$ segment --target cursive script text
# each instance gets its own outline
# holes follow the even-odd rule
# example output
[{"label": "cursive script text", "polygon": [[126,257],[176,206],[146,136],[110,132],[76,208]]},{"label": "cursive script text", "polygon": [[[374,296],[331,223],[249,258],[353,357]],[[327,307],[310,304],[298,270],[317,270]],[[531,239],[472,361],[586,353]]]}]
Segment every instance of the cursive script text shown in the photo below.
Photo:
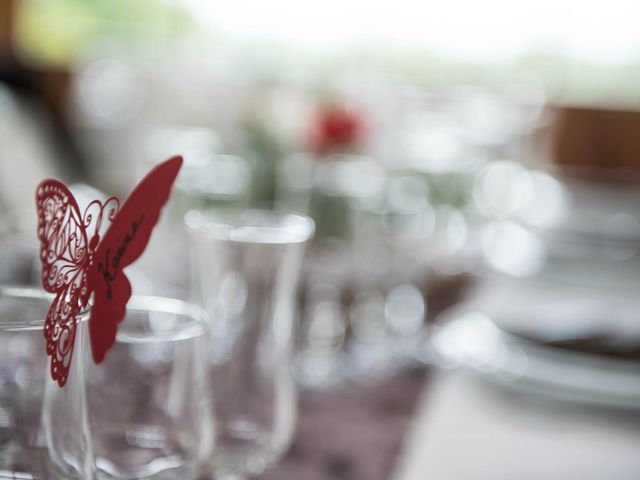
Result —
[{"label": "cursive script text", "polygon": [[99,261],[97,268],[99,273],[101,274],[106,286],[106,295],[108,299],[112,299],[112,284],[115,280],[119,270],[118,269],[122,259],[126,252],[129,244],[134,238],[138,230],[144,219],[144,214],[139,219],[132,222],[130,231],[124,236],[119,246],[112,257],[110,247],[106,250],[104,263]]}]

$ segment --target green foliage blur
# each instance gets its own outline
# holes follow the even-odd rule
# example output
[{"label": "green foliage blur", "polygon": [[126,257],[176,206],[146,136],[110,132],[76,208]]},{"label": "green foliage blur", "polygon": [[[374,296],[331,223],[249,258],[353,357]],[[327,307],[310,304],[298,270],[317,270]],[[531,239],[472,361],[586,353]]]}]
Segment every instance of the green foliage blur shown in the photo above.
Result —
[{"label": "green foliage blur", "polygon": [[16,44],[24,61],[49,68],[68,66],[81,53],[91,39],[109,36],[127,39],[140,38],[150,39],[172,35],[178,35],[191,30],[196,26],[190,14],[173,2],[166,0],[21,0],[18,11]]}]

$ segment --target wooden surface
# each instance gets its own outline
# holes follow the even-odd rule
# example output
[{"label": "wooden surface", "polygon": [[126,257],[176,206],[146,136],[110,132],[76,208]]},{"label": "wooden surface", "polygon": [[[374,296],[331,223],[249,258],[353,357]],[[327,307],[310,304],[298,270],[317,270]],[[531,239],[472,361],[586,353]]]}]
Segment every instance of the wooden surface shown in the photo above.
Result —
[{"label": "wooden surface", "polygon": [[[640,171],[640,111],[597,108],[571,107],[566,106],[557,108],[552,135],[552,158],[557,165],[567,166],[591,167],[597,170],[608,169],[636,169]],[[594,180],[598,180],[598,173],[593,172]]]}]

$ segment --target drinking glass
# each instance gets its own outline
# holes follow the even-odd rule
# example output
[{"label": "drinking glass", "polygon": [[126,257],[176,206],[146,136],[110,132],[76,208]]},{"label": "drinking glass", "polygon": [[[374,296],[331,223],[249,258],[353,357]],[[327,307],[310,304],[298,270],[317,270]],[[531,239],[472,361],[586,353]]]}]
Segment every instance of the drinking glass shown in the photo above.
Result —
[{"label": "drinking glass", "polygon": [[68,380],[63,389],[49,375],[49,360],[46,354],[43,332],[44,322],[52,297],[39,290],[33,289],[0,287],[0,477],[13,479],[48,478],[53,475],[59,478],[88,480],[93,478],[91,439],[89,433],[85,397],[85,360],[88,354],[86,324],[88,311],[80,313],[76,331],[74,350]]},{"label": "drinking glass", "polygon": [[217,211],[192,211],[187,214],[186,223],[190,234],[194,293],[205,305],[209,331],[208,358],[207,366],[211,382],[216,442],[210,465],[216,479],[243,478],[260,473],[285,452],[293,434],[296,416],[296,391],[293,375],[292,351],[295,321],[295,296],[305,243],[314,233],[314,224],[307,216],[250,210],[241,212]]},{"label": "drinking glass", "polygon": [[[0,284],[5,285],[19,286],[38,285],[41,280],[38,257],[39,256],[37,235],[32,221],[33,217],[33,212],[25,210],[15,210],[11,212],[3,212],[0,207]],[[25,219],[29,220],[28,224]]]},{"label": "drinking glass", "polygon": [[87,378],[88,400],[97,477],[101,479],[187,479],[195,477],[210,455],[212,443],[212,430],[204,364],[202,358],[205,327],[201,309],[181,301],[167,298],[134,296],[129,302],[125,319],[120,323],[115,344],[103,363],[92,367]]}]

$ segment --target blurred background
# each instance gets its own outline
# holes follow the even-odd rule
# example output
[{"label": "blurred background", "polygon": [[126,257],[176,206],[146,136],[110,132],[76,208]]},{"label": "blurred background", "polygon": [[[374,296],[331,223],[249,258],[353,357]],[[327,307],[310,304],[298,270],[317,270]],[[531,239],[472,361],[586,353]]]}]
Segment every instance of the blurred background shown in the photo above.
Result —
[{"label": "blurred background", "polygon": [[4,0],[0,2],[0,283],[39,284],[33,191],[43,177],[57,177],[69,182],[80,201],[109,193],[124,197],[152,165],[180,152],[186,158],[173,199],[144,259],[129,271],[137,292],[189,298],[189,273],[182,219],[187,210],[204,207],[263,208],[303,212],[316,221],[316,235],[308,250],[299,295],[296,376],[302,391],[298,435],[286,459],[260,478],[343,479],[636,479],[640,477],[640,300],[640,30],[636,27],[640,8],[633,0],[612,0],[607,3],[491,0],[473,4],[456,0],[435,4],[409,0],[373,3],[360,0],[307,4],[290,0],[218,2],[202,0]]}]

